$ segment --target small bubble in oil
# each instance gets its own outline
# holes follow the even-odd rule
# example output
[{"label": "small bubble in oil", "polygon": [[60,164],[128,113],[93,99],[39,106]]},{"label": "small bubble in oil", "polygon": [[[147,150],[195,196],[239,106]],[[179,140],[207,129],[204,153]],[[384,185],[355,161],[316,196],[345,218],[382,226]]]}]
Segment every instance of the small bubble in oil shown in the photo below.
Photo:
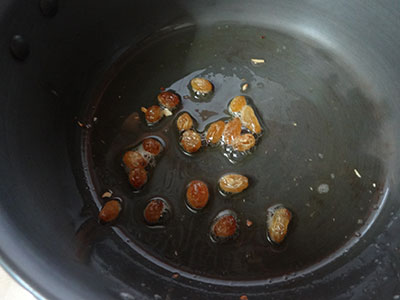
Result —
[{"label": "small bubble in oil", "polygon": [[259,88],[264,88],[264,84],[261,82],[259,82],[255,85]]}]

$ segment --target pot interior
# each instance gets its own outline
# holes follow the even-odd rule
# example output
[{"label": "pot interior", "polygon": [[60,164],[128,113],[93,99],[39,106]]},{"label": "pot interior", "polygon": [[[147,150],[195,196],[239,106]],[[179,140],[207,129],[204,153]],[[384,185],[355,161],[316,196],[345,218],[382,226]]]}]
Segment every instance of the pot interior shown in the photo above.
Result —
[{"label": "pot interior", "polygon": [[[92,185],[93,196],[98,207],[108,200],[100,197],[108,189],[124,203],[121,216],[113,225],[122,240],[174,273],[200,276],[224,281],[279,280],[288,276],[300,276],[336,258],[362,238],[364,232],[375,218],[387,188],[387,165],[383,156],[385,142],[393,138],[382,131],[381,109],[362,86],[362,81],[331,51],[312,45],[287,34],[261,27],[225,22],[206,26],[187,24],[166,29],[148,38],[138,47],[127,51],[104,79],[105,84],[93,110],[88,111],[90,129],[83,142],[88,166],[87,179]],[[228,105],[231,99],[244,94],[256,109],[264,129],[255,150],[242,160],[233,163],[226,158],[221,147],[209,147],[189,156],[180,149],[176,119],[183,112],[188,112],[193,118],[198,132],[205,132],[210,124],[216,121],[229,119]],[[120,163],[123,153],[141,142],[145,137],[155,137],[163,142],[165,149],[142,191],[134,192]],[[288,237],[280,247],[267,241],[267,209],[275,204],[282,204],[294,214]],[[172,90],[181,96],[182,106],[171,116],[150,127],[146,123],[141,108],[157,104],[157,96],[161,89]],[[216,245],[210,238],[210,228],[215,216],[226,208],[237,213],[240,233],[234,241]],[[153,227],[147,225],[142,215],[149,199],[159,196],[168,201],[172,215],[165,226]],[[190,181],[198,179],[207,182],[210,190],[210,198],[206,208],[196,214],[185,205],[186,187]],[[245,192],[227,198],[219,193],[217,181],[220,177],[231,172],[247,175],[251,184]],[[212,82],[215,90],[211,98],[203,102],[191,95],[190,80],[195,77],[204,77]],[[251,62],[253,58],[265,60],[256,66]],[[245,91],[240,90],[245,82],[250,87]],[[253,223],[251,227],[246,225],[247,219]]]},{"label": "pot interior", "polygon": [[[245,293],[249,299],[281,298],[318,299],[372,299],[379,295],[386,300],[399,295],[399,185],[399,84],[400,15],[397,1],[282,1],[232,0],[188,1],[60,1],[50,0],[17,2],[4,0],[0,6],[0,101],[0,173],[2,180],[0,191],[0,247],[2,264],[37,295],[52,299],[238,299]],[[226,111],[230,99],[242,93],[254,107],[264,129],[253,153],[233,165],[219,147],[207,148],[189,157],[181,151],[175,120],[184,111],[190,112],[199,131],[203,132],[211,122],[229,117]],[[157,137],[165,148],[147,184],[140,193],[133,193],[121,164],[122,153],[148,136]],[[266,210],[279,202],[294,213],[287,238],[280,247],[272,246],[266,238]],[[141,108],[155,104],[161,88],[174,90],[183,100],[179,109],[152,128],[145,125]],[[238,216],[239,232],[237,239],[217,245],[208,237],[212,220],[223,209],[233,210]],[[143,210],[148,200],[154,196],[163,197],[171,205],[171,217],[165,227],[149,228],[143,221]],[[210,189],[210,200],[203,212],[191,213],[184,201],[186,184],[193,179],[205,180]],[[250,186],[244,193],[228,198],[219,194],[216,183],[222,174],[235,171],[249,176]],[[98,222],[98,212],[106,200],[100,196],[110,188],[123,204],[121,215],[113,224],[103,225]],[[207,77],[216,87],[210,101],[197,102],[192,98],[187,84],[195,76]],[[252,65],[253,58],[265,60],[262,64]],[[241,88],[245,82],[250,86],[244,93]]]}]

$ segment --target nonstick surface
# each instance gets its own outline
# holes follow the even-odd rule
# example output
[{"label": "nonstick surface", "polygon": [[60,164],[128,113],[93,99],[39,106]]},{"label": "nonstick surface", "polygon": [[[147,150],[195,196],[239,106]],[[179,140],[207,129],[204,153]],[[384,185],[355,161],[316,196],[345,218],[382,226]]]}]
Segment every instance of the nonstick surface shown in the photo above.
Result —
[{"label": "nonstick surface", "polygon": [[[386,181],[387,168],[382,157],[386,141],[391,137],[384,134],[379,108],[349,67],[327,50],[279,32],[253,26],[224,22],[202,27],[187,24],[178,29],[169,29],[153,35],[123,55],[106,76],[103,90],[88,118],[94,120],[91,131],[83,142],[89,168],[87,180],[94,190],[96,206],[100,207],[105,200],[99,198],[107,189],[123,200],[123,212],[113,228],[132,247],[141,251],[152,261],[179,273],[223,280],[263,280],[295,277],[327,263],[345,252],[362,238],[365,230],[374,220],[388,188]],[[212,122],[229,117],[227,106],[230,99],[241,94],[246,95],[257,109],[265,130],[253,154],[237,164],[228,161],[220,148],[206,149],[189,157],[181,152],[175,122],[180,112],[187,111],[194,117],[199,131],[203,131]],[[165,149],[149,181],[141,192],[133,193],[120,162],[122,152],[148,136],[159,137],[165,144]],[[268,207],[279,203],[286,205],[294,214],[287,239],[280,247],[273,246],[266,240],[266,216]],[[156,104],[160,88],[175,90],[181,97],[182,105],[178,111],[151,128],[146,125],[140,107]],[[212,220],[222,209],[231,209],[238,214],[240,234],[237,239],[223,244],[215,244],[208,237]],[[172,207],[172,217],[164,227],[149,228],[143,221],[143,210],[149,199],[158,195],[166,199]],[[185,204],[185,186],[193,179],[206,181],[210,189],[210,202],[202,212],[192,213]],[[244,193],[228,198],[218,194],[217,180],[227,172],[238,172],[249,177],[251,186]],[[214,84],[215,92],[209,101],[200,102],[190,96],[189,82],[192,77],[205,77]],[[262,58],[266,63],[258,65],[251,64],[251,58]],[[243,83],[249,83],[249,89],[242,93],[240,88]],[[246,226],[246,219],[254,222],[251,227]]]},{"label": "nonstick surface", "polygon": [[[40,299],[266,299],[398,299],[400,294],[400,260],[399,145],[400,11],[398,1],[326,0],[250,0],[164,1],[40,0],[2,0],[0,6],[0,176],[0,264]],[[181,110],[190,109],[201,126],[216,118],[231,96],[238,93],[243,78],[251,84],[248,93],[261,116],[266,130],[253,156],[233,167],[221,153],[209,151],[190,159],[177,150],[175,132],[163,133],[176,116],[171,117],[152,130],[126,120],[144,104],[154,104],[160,87],[167,88],[196,71],[218,84],[213,102],[198,104],[187,101]],[[142,136],[158,134],[165,140],[167,149],[142,196],[133,195],[115,155]],[[203,214],[191,215],[182,204],[182,186],[177,185],[174,192],[161,174],[177,175],[173,179],[183,183],[191,176],[203,175],[213,190],[213,200]],[[282,252],[274,252],[265,239],[265,209],[276,202],[287,205],[294,213],[293,223]],[[214,247],[206,236],[209,220],[218,209],[227,207],[240,211],[240,235],[235,242]],[[212,161],[223,167],[245,171],[253,183],[245,196],[227,201],[215,194],[215,180],[223,170],[210,166]],[[156,231],[144,228],[138,214],[151,193],[167,197],[173,207],[173,217],[167,227]],[[97,214],[104,201],[100,196],[109,187],[125,202],[121,218],[111,227],[97,223]],[[178,240],[178,229],[188,225],[188,217],[178,226],[178,217],[189,216],[199,222],[194,236],[190,226],[181,234],[190,241],[179,244],[178,257],[168,257],[175,245],[158,243],[150,246],[156,235],[172,232],[171,242]],[[233,249],[223,261],[197,262],[185,254],[192,240],[195,254],[207,248],[221,256],[224,249]],[[254,266],[254,256],[249,247],[258,251],[258,257],[271,266]],[[255,67],[248,61],[252,58],[265,58],[266,64]],[[330,185],[328,194],[319,194],[316,188],[322,184]],[[174,87],[183,96],[187,93],[186,82]],[[298,259],[294,265],[285,264],[284,256]],[[255,223],[250,229],[243,225],[247,217]],[[171,157],[185,173],[178,173],[176,163],[167,163]],[[245,262],[252,268],[240,274]],[[310,249],[316,257],[297,249]],[[196,173],[187,167],[190,162],[197,169]],[[277,261],[268,258],[265,252],[275,257]],[[135,98],[134,93],[147,98]],[[97,144],[104,138],[105,145]]]}]

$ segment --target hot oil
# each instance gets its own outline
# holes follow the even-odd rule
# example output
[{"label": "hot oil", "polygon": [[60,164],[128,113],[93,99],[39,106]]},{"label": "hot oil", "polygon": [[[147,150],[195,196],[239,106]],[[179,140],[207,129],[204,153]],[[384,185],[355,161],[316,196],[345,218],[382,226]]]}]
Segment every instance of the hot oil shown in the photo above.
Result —
[{"label": "hot oil", "polygon": [[[90,180],[100,195],[109,189],[124,202],[123,210],[115,227],[157,262],[163,262],[179,270],[202,276],[230,280],[250,280],[265,279],[303,270],[342,253],[353,238],[358,239],[375,215],[373,208],[380,203],[385,186],[385,166],[377,154],[382,143],[376,142],[376,153],[372,152],[367,142],[381,141],[379,120],[374,116],[376,108],[372,101],[365,97],[357,82],[330,54],[284,34],[255,27],[226,24],[220,24],[209,27],[191,27],[155,35],[138,49],[133,49],[114,69],[120,70],[107,87],[92,115],[98,118],[89,139],[88,159],[94,167]],[[194,119],[197,131],[204,133],[212,122],[231,119],[228,109],[229,100],[238,95],[245,95],[256,110],[264,131],[257,141],[256,147],[242,159],[230,161],[225,157],[221,146],[203,148],[188,156],[180,147],[176,119],[182,112],[188,112]],[[149,135],[164,142],[164,148],[147,184],[138,192],[133,191],[120,164],[122,152],[136,145]],[[182,104],[174,114],[151,127],[147,126],[140,108],[157,104],[157,94],[162,90],[171,90],[180,95]],[[280,246],[270,244],[266,235],[268,208],[280,203],[293,212],[286,239]],[[232,239],[216,243],[209,235],[216,216],[226,210],[233,212],[238,224],[238,231]],[[185,200],[186,185],[192,180],[202,180],[209,186],[210,200],[205,208],[194,212],[187,207]],[[237,195],[224,196],[219,193],[217,183],[220,177],[232,171],[249,177],[249,188]],[[150,199],[160,196],[169,206],[167,222],[161,226],[148,226],[144,221],[143,212]],[[193,77],[204,77],[213,83],[215,92],[203,99],[196,99],[188,86]],[[264,63],[253,65],[252,58],[264,59]],[[330,188],[320,193],[321,184]],[[249,88],[242,92],[242,87],[246,82]]]},{"label": "hot oil", "polygon": [[[196,120],[193,121],[193,128],[190,128],[201,136],[203,151],[207,151],[208,148],[219,148],[221,153],[232,163],[235,164],[242,161],[254,152],[255,148],[254,146],[249,149],[243,150],[237,148],[238,145],[227,143],[226,136],[231,136],[231,134],[227,134],[225,130],[231,120],[240,118],[240,113],[227,112],[231,101],[231,98],[227,103],[227,109],[224,110],[225,116],[215,122],[208,123],[202,131],[198,129],[205,126],[199,126],[199,122]],[[222,136],[218,142],[212,142],[207,136],[211,126],[218,122],[223,122],[225,125]],[[257,133],[251,131],[242,124],[241,129],[241,135],[251,135],[254,139],[254,145],[257,145],[262,135],[266,132],[265,127],[261,132]],[[180,134],[177,137],[177,141],[181,146],[182,151],[191,157],[192,153],[187,152],[182,142],[182,136],[184,131],[178,130]],[[212,95],[208,95],[205,97],[200,98],[186,97],[183,99],[196,102],[199,101],[204,101],[204,99],[212,100]],[[256,109],[252,103],[252,100],[247,97],[247,105],[251,106],[256,113]],[[177,121],[183,113],[187,113],[193,118],[190,111],[179,113],[174,123],[177,124]],[[217,115],[217,112],[208,111],[208,116]],[[258,113],[256,115],[259,122],[261,119]],[[202,120],[206,120],[205,116],[201,116]]]}]

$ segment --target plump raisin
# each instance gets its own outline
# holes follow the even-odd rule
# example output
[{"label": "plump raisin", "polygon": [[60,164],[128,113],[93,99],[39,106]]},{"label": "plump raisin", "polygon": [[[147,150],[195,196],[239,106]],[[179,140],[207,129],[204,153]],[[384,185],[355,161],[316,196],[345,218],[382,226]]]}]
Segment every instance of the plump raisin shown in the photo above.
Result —
[{"label": "plump raisin", "polygon": [[245,105],[242,109],[240,113],[240,119],[243,125],[254,133],[258,134],[261,133],[261,126],[258,120],[252,107],[248,105]]},{"label": "plump raisin", "polygon": [[248,133],[240,136],[234,141],[234,148],[239,151],[245,151],[249,150],[255,146],[255,143],[256,141],[253,135]]},{"label": "plump raisin", "polygon": [[147,109],[142,107],[142,112],[146,113],[145,114],[145,118],[148,124],[154,124],[161,120],[162,116],[163,118],[163,113],[161,108],[157,105],[153,105],[148,108]]},{"label": "plump raisin", "polygon": [[241,122],[239,118],[234,118],[226,124],[224,130],[223,134],[223,138],[224,142],[228,145],[233,145],[235,140],[240,136],[241,132]]},{"label": "plump raisin", "polygon": [[268,217],[267,226],[268,224],[268,233],[269,239],[273,242],[278,244],[282,242],[285,238],[287,234],[289,224],[291,220],[292,216],[291,212],[287,209],[283,207],[278,207],[269,212],[273,215]]},{"label": "plump raisin", "polygon": [[148,152],[155,156],[159,154],[162,150],[162,146],[160,142],[155,139],[151,138],[146,138],[148,139],[143,140],[142,145],[143,145],[143,149]]},{"label": "plump raisin", "polygon": [[196,132],[192,130],[186,130],[182,135],[181,140],[181,144],[184,150],[189,153],[193,153],[198,151],[200,149],[201,145],[201,139],[200,135]]},{"label": "plump raisin", "polygon": [[187,188],[186,196],[188,205],[192,208],[195,209],[201,209],[205,207],[208,202],[209,197],[209,193],[208,189],[207,184],[202,181],[196,180],[190,182]]},{"label": "plump raisin", "polygon": [[101,210],[98,217],[100,221],[105,223],[110,222],[114,220],[118,217],[121,210],[121,205],[119,201],[117,200],[111,200],[107,202],[106,202],[102,209]]},{"label": "plump raisin", "polygon": [[195,93],[206,94],[210,93],[212,91],[213,87],[212,83],[206,79],[202,78],[193,78],[190,83],[192,88]]},{"label": "plump raisin", "polygon": [[206,138],[207,142],[214,144],[218,143],[220,140],[223,134],[225,126],[225,123],[222,121],[218,121],[213,123],[212,123],[208,129],[206,134]]},{"label": "plump raisin", "polygon": [[124,165],[130,170],[135,168],[138,167],[146,167],[146,166],[148,162],[147,161],[139,152],[135,151],[127,151],[124,155],[122,160],[123,160]]},{"label": "plump raisin", "polygon": [[178,117],[177,122],[177,127],[179,131],[183,131],[191,129],[193,126],[193,121],[191,117],[188,113],[184,112],[186,113],[184,113]]},{"label": "plump raisin", "polygon": [[212,235],[216,238],[221,238],[225,239],[234,236],[237,230],[237,223],[236,219],[233,215],[229,214],[226,214],[219,217],[217,217],[212,227]]},{"label": "plump raisin", "polygon": [[144,210],[144,218],[147,224],[152,225],[160,224],[165,213],[166,214],[168,210],[168,208],[167,203],[160,199],[154,199],[149,202]]},{"label": "plump raisin", "polygon": [[229,105],[229,110],[232,114],[236,114],[240,112],[245,105],[247,105],[247,102],[245,97],[243,96],[235,96],[231,101]]},{"label": "plump raisin", "polygon": [[162,106],[170,110],[172,110],[176,108],[179,105],[180,101],[179,97],[178,95],[174,93],[169,91],[164,91],[166,92],[161,92],[157,97],[160,104]]},{"label": "plump raisin", "polygon": [[139,189],[143,187],[147,182],[148,177],[147,176],[147,172],[144,168],[138,167],[136,168],[135,168],[130,171],[128,176],[130,184],[136,189]]},{"label": "plump raisin", "polygon": [[236,194],[241,192],[247,188],[249,184],[248,183],[248,178],[242,175],[236,174],[229,174],[222,176],[219,180],[219,186],[221,190],[225,193],[227,193]]}]

